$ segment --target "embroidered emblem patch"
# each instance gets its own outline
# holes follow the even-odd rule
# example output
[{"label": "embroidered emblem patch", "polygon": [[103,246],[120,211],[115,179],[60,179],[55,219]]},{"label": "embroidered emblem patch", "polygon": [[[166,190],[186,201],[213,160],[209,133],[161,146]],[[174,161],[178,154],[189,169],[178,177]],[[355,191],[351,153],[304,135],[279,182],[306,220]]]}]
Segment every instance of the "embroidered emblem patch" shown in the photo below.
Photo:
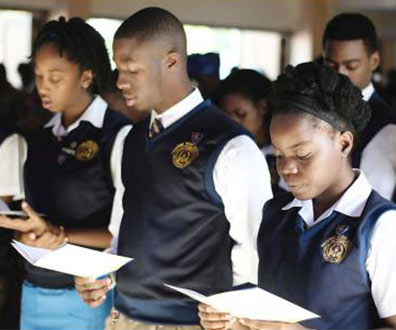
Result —
[{"label": "embroidered emblem patch", "polygon": [[88,140],[83,142],[76,148],[75,153],[75,158],[80,161],[88,161],[94,158],[99,150],[99,145],[95,142],[91,140]]},{"label": "embroidered emblem patch", "polygon": [[322,254],[325,260],[326,261],[332,263],[340,264],[347,256],[352,247],[352,243],[346,235],[337,235],[331,237],[324,241],[321,245],[322,250]]},{"label": "embroidered emblem patch", "polygon": [[179,143],[173,150],[172,153],[172,161],[174,166],[178,168],[182,169],[186,167],[192,163],[199,155],[199,151],[196,145],[190,142]]}]

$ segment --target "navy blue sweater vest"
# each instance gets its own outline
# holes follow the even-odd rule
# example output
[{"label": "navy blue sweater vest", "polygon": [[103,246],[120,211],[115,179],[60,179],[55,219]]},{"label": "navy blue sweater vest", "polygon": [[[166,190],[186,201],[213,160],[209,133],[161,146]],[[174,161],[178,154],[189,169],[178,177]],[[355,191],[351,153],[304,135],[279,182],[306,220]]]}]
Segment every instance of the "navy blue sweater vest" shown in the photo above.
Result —
[{"label": "navy blue sweater vest", "polygon": [[2,144],[5,139],[11,135],[17,131],[13,129],[12,126],[9,125],[5,122],[0,121],[0,145]]},{"label": "navy blue sweater vest", "polygon": [[[371,285],[365,264],[368,251],[370,234],[380,215],[387,210],[396,208],[396,206],[373,191],[370,196],[360,218],[349,217],[334,211],[330,216],[307,230],[304,221],[298,214],[299,208],[292,208],[282,212],[281,208],[289,203],[293,198],[291,194],[284,194],[270,201],[264,206],[263,219],[258,238],[259,270],[259,286],[264,289],[299,305],[321,316],[321,318],[305,321],[302,325],[317,329],[345,329],[350,328],[359,329],[380,327],[380,320],[371,293]],[[322,244],[331,237],[336,236],[341,228],[352,244],[352,248],[344,260],[339,264],[325,261]]]},{"label": "navy blue sweater vest", "polygon": [[[248,133],[217,108],[210,105],[210,102],[203,102],[199,106],[155,137],[148,139],[149,119],[136,125],[126,139],[122,166],[123,182],[126,188],[123,201],[124,213],[120,230],[118,248],[118,254],[135,258],[133,262],[120,270],[117,274],[118,281],[116,303],[116,308],[130,317],[154,323],[171,324],[199,324],[196,303],[165,287],[165,283],[196,290],[204,294],[211,294],[232,289],[232,279],[231,250],[233,243],[229,235],[229,224],[225,216],[221,199],[215,192],[213,180],[213,169],[218,156],[226,143],[235,136]],[[184,168],[176,168],[172,152],[184,142],[189,142],[199,149],[199,155]]]},{"label": "navy blue sweater vest", "polygon": [[[109,109],[106,112],[103,127],[99,129],[88,122],[83,122],[60,141],[52,133],[52,128],[46,128],[36,132],[28,137],[28,157],[24,169],[26,199],[36,211],[45,214],[47,219],[57,225],[61,225],[67,228],[78,228],[107,227],[110,219],[114,190],[111,176],[110,163],[110,155],[115,138],[121,127],[130,122],[122,115]],[[38,286],[53,288],[73,286],[73,278],[63,274],[49,271],[39,268],[27,264],[27,274],[26,279]]]}]

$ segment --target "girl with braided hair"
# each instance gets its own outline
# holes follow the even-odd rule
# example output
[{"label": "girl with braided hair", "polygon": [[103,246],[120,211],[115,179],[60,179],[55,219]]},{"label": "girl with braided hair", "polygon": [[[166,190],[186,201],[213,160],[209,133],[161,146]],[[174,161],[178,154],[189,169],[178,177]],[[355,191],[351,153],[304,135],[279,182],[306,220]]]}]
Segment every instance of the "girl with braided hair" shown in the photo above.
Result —
[{"label": "girl with braided hair", "polygon": [[[396,281],[393,273],[396,266],[396,244],[394,238],[396,231],[396,206],[382,197],[372,189],[363,172],[351,167],[350,156],[356,134],[363,130],[370,117],[369,107],[363,100],[360,92],[347,78],[325,65],[311,62],[287,68],[274,84],[274,93],[271,99],[273,114],[270,130],[271,138],[277,157],[277,170],[290,189],[290,193],[278,196],[266,203],[263,209],[263,219],[257,241],[259,261],[258,286],[268,291],[316,313],[321,317],[294,324],[243,319],[231,324],[231,329],[279,329],[318,328],[323,329],[372,328],[386,326],[396,328]],[[208,307],[200,306],[201,321],[206,329],[214,329],[215,320],[227,327],[226,314],[208,313]]]},{"label": "girl with braided hair", "polygon": [[[66,241],[76,244],[101,249],[108,248],[111,238],[109,225],[115,190],[120,181],[119,166],[121,162],[121,148],[124,138],[130,129],[129,121],[123,116],[111,110],[101,96],[108,89],[107,85],[111,80],[111,69],[104,41],[98,32],[80,18],[72,18],[67,21],[62,18],[48,22],[39,32],[33,46],[32,58],[38,92],[44,108],[54,113],[52,119],[41,129],[27,136],[27,154],[24,166],[24,184],[26,201],[21,206],[28,216],[27,220],[0,217],[0,226],[22,232],[22,242],[33,246],[53,249],[58,247]],[[89,307],[82,301],[74,287],[74,278],[68,275],[43,269],[26,263],[26,275],[22,290],[21,329],[43,329],[102,328],[111,306],[111,296],[106,303],[95,309]],[[45,221],[38,213],[46,215]]]}]

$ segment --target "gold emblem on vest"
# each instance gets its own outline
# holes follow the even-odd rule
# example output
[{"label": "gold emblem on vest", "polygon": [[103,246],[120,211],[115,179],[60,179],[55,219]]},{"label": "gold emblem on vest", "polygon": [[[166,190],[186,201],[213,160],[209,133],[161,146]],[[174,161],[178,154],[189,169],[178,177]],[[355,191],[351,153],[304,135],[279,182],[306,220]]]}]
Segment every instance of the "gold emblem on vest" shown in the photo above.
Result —
[{"label": "gold emblem on vest", "polygon": [[331,263],[340,264],[347,256],[352,247],[352,243],[346,235],[337,235],[331,237],[324,241],[321,245],[322,250],[322,254],[325,260],[326,261]]},{"label": "gold emblem on vest", "polygon": [[75,153],[75,157],[77,160],[85,162],[86,161],[92,160],[96,155],[99,150],[99,147],[97,143],[91,140],[88,140],[83,142],[76,148]]},{"label": "gold emblem on vest", "polygon": [[182,169],[186,167],[192,163],[199,155],[199,151],[197,146],[194,144],[190,142],[184,142],[179,144],[173,149],[172,154],[172,161],[175,167]]}]

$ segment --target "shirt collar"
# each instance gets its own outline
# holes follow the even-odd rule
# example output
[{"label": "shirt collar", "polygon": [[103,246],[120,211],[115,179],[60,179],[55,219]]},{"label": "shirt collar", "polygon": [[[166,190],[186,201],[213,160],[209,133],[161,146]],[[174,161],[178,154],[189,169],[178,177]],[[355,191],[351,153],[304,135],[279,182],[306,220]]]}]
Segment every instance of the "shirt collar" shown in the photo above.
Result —
[{"label": "shirt collar", "polygon": [[375,91],[373,84],[370,81],[370,84],[362,90],[363,99],[367,102],[371,97],[372,95]]},{"label": "shirt collar", "polygon": [[164,128],[168,127],[188,113],[201,103],[204,101],[202,96],[198,88],[195,88],[190,94],[183,99],[161,114],[157,114],[154,110],[151,112],[150,125],[156,118],[161,120],[161,122]]},{"label": "shirt collar", "polygon": [[367,200],[371,194],[372,188],[364,174],[361,170],[354,169],[354,172],[357,173],[358,177],[336,203],[335,203],[316,220],[314,221],[312,200],[301,201],[296,198],[291,202],[283,207],[282,210],[286,210],[297,207],[301,208],[299,214],[309,227],[317,223],[326,218],[334,211],[344,214],[351,217],[360,217],[366,204]]},{"label": "shirt collar", "polygon": [[103,126],[105,114],[108,106],[106,102],[98,95],[97,95],[88,107],[78,119],[71,125],[66,128],[62,125],[62,113],[56,113],[46,125],[44,126],[45,128],[52,127],[52,133],[56,136],[64,136],[66,135],[79,126],[82,121],[89,122],[94,126],[98,128],[102,128]]}]

